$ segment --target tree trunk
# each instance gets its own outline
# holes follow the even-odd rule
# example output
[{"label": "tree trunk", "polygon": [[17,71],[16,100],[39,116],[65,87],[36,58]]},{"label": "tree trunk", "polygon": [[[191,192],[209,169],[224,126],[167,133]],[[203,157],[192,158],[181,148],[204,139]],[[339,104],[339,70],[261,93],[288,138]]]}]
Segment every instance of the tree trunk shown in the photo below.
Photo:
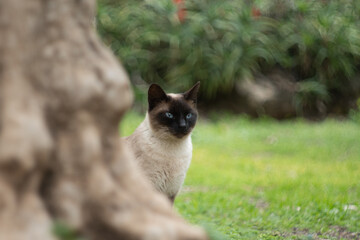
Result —
[{"label": "tree trunk", "polygon": [[27,239],[55,239],[52,229],[56,221],[64,222],[78,234],[88,239],[206,239],[204,231],[190,226],[174,213],[166,199],[153,191],[150,186],[138,172],[132,161],[132,156],[121,142],[118,133],[118,122],[132,103],[132,95],[127,77],[123,69],[108,50],[102,46],[91,26],[91,21],[95,7],[95,0],[0,0],[0,240]]}]

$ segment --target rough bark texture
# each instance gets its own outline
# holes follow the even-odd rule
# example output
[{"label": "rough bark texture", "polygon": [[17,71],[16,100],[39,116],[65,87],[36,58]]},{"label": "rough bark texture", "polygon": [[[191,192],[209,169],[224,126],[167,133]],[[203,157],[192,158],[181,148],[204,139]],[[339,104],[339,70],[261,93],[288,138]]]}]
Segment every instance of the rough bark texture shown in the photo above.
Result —
[{"label": "rough bark texture", "polygon": [[118,135],[118,122],[131,104],[132,96],[127,77],[124,71],[109,51],[102,46],[91,26],[91,21],[95,6],[95,0],[0,0],[0,240],[25,239],[55,239],[51,230],[55,221],[60,220],[66,223],[81,235],[89,239],[206,239],[204,232],[187,224],[173,212],[167,200],[153,191],[132,163],[132,155],[124,148]]}]

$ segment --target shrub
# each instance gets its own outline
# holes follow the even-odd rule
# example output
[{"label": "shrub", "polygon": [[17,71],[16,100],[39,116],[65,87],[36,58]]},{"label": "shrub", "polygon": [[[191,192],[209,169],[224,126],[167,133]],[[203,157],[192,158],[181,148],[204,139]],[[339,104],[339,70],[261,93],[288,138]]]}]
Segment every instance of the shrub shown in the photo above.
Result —
[{"label": "shrub", "polygon": [[115,7],[108,5],[102,5],[98,17],[98,25],[101,35],[123,62],[130,74],[138,74],[147,82],[156,82],[161,83],[166,82],[176,90],[183,90],[198,81],[202,82],[203,95],[210,98],[219,93],[229,92],[233,87],[234,82],[245,77],[251,76],[254,71],[258,71],[261,62],[271,62],[270,45],[271,39],[267,34],[273,26],[271,21],[259,21],[251,16],[250,8],[241,1],[237,0],[232,1],[196,0],[186,1],[187,5],[186,21],[181,23],[177,17],[177,8],[171,1],[167,0],[132,2],[121,3]]},{"label": "shrub", "polygon": [[277,33],[279,39],[277,61],[284,67],[293,69],[298,75],[299,80],[307,84],[308,80],[316,82],[320,89],[324,88],[329,93],[323,94],[322,89],[317,96],[322,97],[330,93],[345,96],[352,92],[352,81],[355,74],[359,71],[360,61],[360,14],[360,1],[313,1],[303,0],[295,2],[295,7],[292,12],[286,19],[282,19],[278,24]]},{"label": "shrub", "polygon": [[171,87],[173,91],[182,91],[198,81],[202,82],[202,95],[209,99],[233,90],[235,83],[245,78],[251,78],[254,73],[277,66],[290,70],[299,82],[300,88],[295,104],[300,105],[308,105],[312,102],[321,101],[333,104],[339,98],[356,98],[358,93],[353,90],[354,75],[360,71],[360,0],[335,0],[331,1],[305,0],[254,0],[251,4],[238,0],[186,0],[186,14],[185,21],[180,21],[177,14],[178,10],[172,0],[122,1],[101,0],[98,17],[98,29],[106,44],[110,46],[123,62],[133,81],[157,82]]}]

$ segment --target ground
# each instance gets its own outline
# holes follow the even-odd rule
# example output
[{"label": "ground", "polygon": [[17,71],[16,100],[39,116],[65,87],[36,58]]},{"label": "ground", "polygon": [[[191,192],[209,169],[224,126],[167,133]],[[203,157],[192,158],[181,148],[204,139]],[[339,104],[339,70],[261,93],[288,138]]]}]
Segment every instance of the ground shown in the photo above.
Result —
[{"label": "ground", "polygon": [[[217,114],[214,118],[200,120],[193,134],[194,153],[192,162],[182,191],[175,202],[175,208],[182,216],[192,223],[203,225],[221,239],[350,239],[360,239],[360,122],[329,120],[318,123],[297,120],[280,122],[268,119],[253,120],[243,117],[237,117]],[[129,135],[142,120],[143,116],[133,113],[129,113],[122,124],[123,134]]]}]

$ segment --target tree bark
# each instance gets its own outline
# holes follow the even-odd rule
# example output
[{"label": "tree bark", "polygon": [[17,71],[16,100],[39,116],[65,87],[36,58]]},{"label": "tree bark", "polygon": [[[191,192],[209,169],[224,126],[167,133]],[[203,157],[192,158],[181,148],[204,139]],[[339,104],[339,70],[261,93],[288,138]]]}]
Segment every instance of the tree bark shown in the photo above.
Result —
[{"label": "tree bark", "polygon": [[132,162],[132,156],[122,143],[118,135],[118,124],[125,111],[131,106],[132,98],[128,78],[109,50],[103,47],[92,28],[91,21],[95,7],[95,0],[0,0],[0,240],[25,239],[55,239],[52,229],[56,221],[62,221],[79,234],[87,239],[206,239],[204,232],[198,228],[190,226],[173,212],[169,203],[165,198],[154,192]]}]

